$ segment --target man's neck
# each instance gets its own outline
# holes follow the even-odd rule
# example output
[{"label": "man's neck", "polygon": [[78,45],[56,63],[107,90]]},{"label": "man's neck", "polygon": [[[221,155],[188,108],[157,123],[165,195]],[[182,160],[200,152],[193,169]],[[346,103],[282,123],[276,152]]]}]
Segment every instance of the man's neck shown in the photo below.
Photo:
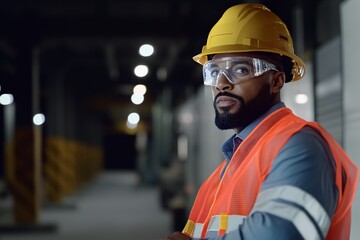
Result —
[{"label": "man's neck", "polygon": [[256,118],[251,121],[245,126],[238,126],[238,127],[233,129],[236,135],[237,134],[238,134],[243,130],[250,124],[254,121],[262,116],[272,108],[272,107],[281,102],[280,99],[281,98],[277,99],[276,98],[276,102],[275,100],[268,109],[262,113]]}]

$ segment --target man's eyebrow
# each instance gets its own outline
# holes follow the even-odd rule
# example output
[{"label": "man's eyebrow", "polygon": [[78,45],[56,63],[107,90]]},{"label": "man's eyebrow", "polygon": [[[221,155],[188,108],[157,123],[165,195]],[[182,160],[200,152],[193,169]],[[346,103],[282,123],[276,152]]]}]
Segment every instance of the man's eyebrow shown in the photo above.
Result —
[{"label": "man's eyebrow", "polygon": [[231,63],[236,64],[245,64],[250,65],[250,62],[249,61],[239,60],[238,61],[234,61]]},{"label": "man's eyebrow", "polygon": [[209,66],[210,68],[215,67],[219,67],[219,64],[215,63],[211,63]]}]

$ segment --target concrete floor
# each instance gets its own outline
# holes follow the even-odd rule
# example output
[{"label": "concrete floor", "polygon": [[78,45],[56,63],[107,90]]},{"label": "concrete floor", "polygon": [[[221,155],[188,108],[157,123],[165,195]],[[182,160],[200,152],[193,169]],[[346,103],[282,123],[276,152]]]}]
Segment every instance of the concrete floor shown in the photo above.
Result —
[{"label": "concrete floor", "polygon": [[[51,225],[56,227],[55,231],[22,232],[0,233],[0,240],[112,240],[157,240],[171,233],[172,219],[170,212],[161,209],[159,199],[159,190],[155,187],[146,187],[138,185],[138,180],[135,174],[126,172],[105,172],[100,175],[75,195],[66,199],[62,205],[43,207],[41,214],[41,218],[39,226]],[[0,217],[0,225],[4,220],[4,215]]]}]

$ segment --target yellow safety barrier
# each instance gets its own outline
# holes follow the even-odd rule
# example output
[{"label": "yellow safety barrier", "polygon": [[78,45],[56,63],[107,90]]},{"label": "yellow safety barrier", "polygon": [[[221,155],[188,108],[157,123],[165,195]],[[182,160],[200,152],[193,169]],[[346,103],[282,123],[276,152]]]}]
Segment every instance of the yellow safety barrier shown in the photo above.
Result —
[{"label": "yellow safety barrier", "polygon": [[15,180],[15,158],[14,143],[12,142],[8,142],[4,144],[4,170],[5,170],[4,174],[4,178],[7,184],[10,188],[11,189],[13,188]]},{"label": "yellow safety barrier", "polygon": [[73,193],[84,184],[103,169],[103,152],[100,147],[72,140],[68,140],[58,137],[47,136],[43,143],[44,151],[44,159],[41,159],[42,148],[41,143],[34,140],[41,134],[36,128],[28,127],[21,128],[19,127],[15,129],[14,141],[5,144],[5,180],[13,193],[14,199],[14,219],[16,223],[27,224],[33,224],[38,222],[40,212],[41,202],[43,194],[41,192],[44,182],[46,200],[50,202],[57,203],[61,202],[64,197]]},{"label": "yellow safety barrier", "polygon": [[51,202],[59,202],[67,195],[73,192],[75,179],[75,176],[71,161],[68,156],[69,156],[67,145],[65,140],[60,138],[54,137],[49,137],[46,139],[45,152],[45,159],[44,166],[45,180],[46,192],[47,200]]},{"label": "yellow safety barrier", "polygon": [[31,127],[27,128],[27,127],[22,128],[18,127],[15,131],[14,146],[14,163],[13,167],[14,173],[11,185],[14,199],[14,218],[16,223],[27,224],[33,224],[38,222],[40,209],[40,185],[41,185],[40,181],[41,175],[40,170],[41,166],[40,159],[36,159],[34,153],[35,146],[34,139],[35,130]]},{"label": "yellow safety barrier", "polygon": [[67,140],[57,137],[47,137],[45,151],[46,160],[45,161],[45,172],[47,199],[51,202],[60,202],[65,196],[73,193],[80,187],[86,183],[103,168],[103,155],[102,150],[98,147],[72,140]]},{"label": "yellow safety barrier", "polygon": [[76,143],[77,157],[77,174],[79,182],[80,186],[81,185],[89,181],[95,175],[100,171],[103,169],[103,154],[102,150],[98,147],[96,147],[86,144],[80,143]]}]

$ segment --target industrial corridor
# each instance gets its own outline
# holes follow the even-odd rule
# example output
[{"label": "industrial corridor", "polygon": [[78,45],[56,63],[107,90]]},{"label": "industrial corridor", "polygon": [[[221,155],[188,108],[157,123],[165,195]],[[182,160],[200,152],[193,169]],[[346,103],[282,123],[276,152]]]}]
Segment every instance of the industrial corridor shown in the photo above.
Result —
[{"label": "industrial corridor", "polygon": [[[171,1],[165,0],[68,0],[58,1],[0,0],[0,173],[0,240],[158,240],[184,228],[194,238],[235,232],[246,218],[249,227],[241,227],[240,234],[245,239],[272,239],[268,233],[296,236],[318,235],[315,239],[360,240],[360,182],[356,185],[360,163],[360,107],[359,98],[360,32],[356,26],[360,21],[360,0],[241,1],[237,0],[218,1],[192,0]],[[252,2],[263,5],[250,5],[254,15],[240,9],[232,11],[217,25],[227,9],[238,4]],[[351,207],[351,237],[339,237],[331,234],[343,234],[334,222],[348,228]],[[253,230],[264,237],[246,237],[245,228]],[[234,74],[240,62],[247,68],[243,75]],[[212,174],[227,159],[224,171]],[[266,21],[257,21],[258,10]],[[345,158],[355,164],[341,164]],[[262,213],[266,214],[266,221],[260,221]],[[245,218],[255,212],[257,217]],[[344,157],[343,148],[350,159]],[[203,189],[210,189],[205,196]]]},{"label": "industrial corridor", "polygon": [[[126,172],[106,171],[99,174],[76,194],[67,198],[64,202],[59,205],[45,205],[41,211],[41,219],[38,227],[34,226],[33,230],[12,232],[7,229],[7,233],[0,232],[0,239],[3,240],[114,240],[140,240],[145,239],[156,240],[170,233],[172,224],[171,213],[161,208],[159,198],[159,191],[157,187],[140,185],[136,174],[132,172]],[[0,212],[0,225],[4,228],[10,221],[9,217],[11,214],[6,214],[6,207],[2,202]],[[44,231],[40,230],[43,227]]]}]

